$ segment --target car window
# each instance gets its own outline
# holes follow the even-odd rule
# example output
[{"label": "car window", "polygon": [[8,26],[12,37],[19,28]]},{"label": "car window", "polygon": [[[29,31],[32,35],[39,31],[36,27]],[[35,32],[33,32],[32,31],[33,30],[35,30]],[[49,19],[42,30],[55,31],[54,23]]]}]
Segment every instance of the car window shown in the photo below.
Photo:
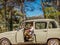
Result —
[{"label": "car window", "polygon": [[50,21],[49,24],[49,26],[47,27],[52,28],[57,28],[57,26],[55,22],[54,21]]},{"label": "car window", "polygon": [[47,23],[45,22],[36,22],[35,25],[35,29],[46,29],[47,25]]},{"label": "car window", "polygon": [[33,25],[33,22],[25,22],[25,26],[26,28],[30,28],[31,24]]}]

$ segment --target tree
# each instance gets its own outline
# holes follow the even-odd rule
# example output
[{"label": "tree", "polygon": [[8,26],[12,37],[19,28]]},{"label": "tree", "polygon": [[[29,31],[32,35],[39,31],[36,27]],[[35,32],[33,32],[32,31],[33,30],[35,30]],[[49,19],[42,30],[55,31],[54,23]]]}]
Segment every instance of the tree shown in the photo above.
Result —
[{"label": "tree", "polygon": [[53,7],[46,7],[44,10],[45,13],[44,13],[46,17],[47,18],[54,19],[58,21],[59,23],[59,20],[60,12]]}]

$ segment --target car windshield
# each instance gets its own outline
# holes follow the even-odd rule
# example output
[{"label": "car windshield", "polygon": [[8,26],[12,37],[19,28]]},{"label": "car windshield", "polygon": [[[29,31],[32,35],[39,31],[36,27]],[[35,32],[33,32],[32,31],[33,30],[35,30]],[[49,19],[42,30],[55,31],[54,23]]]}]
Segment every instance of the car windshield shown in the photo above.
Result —
[{"label": "car windshield", "polygon": [[47,23],[45,22],[36,22],[35,25],[35,29],[46,29],[47,27]]}]

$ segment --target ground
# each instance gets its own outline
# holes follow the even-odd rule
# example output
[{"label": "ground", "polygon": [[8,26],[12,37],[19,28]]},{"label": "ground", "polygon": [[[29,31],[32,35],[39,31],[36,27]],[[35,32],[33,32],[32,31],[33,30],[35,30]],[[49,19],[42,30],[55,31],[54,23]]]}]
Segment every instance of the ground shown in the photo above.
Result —
[{"label": "ground", "polygon": [[[45,44],[23,44],[26,45],[47,45]],[[22,44],[16,44],[19,45],[24,45]]]},{"label": "ground", "polygon": [[[42,44],[25,44],[28,45],[44,45]],[[19,44],[17,45],[21,45],[23,44]]]}]

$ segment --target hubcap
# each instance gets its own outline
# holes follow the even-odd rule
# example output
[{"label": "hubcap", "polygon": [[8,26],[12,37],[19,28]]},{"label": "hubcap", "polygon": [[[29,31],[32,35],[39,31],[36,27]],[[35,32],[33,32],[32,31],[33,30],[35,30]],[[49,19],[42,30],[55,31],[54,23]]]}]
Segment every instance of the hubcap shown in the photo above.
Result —
[{"label": "hubcap", "polygon": [[59,45],[59,42],[55,40],[51,40],[50,43],[50,45]]},{"label": "hubcap", "polygon": [[2,43],[2,45],[9,45],[9,42],[5,40],[3,40]]}]

